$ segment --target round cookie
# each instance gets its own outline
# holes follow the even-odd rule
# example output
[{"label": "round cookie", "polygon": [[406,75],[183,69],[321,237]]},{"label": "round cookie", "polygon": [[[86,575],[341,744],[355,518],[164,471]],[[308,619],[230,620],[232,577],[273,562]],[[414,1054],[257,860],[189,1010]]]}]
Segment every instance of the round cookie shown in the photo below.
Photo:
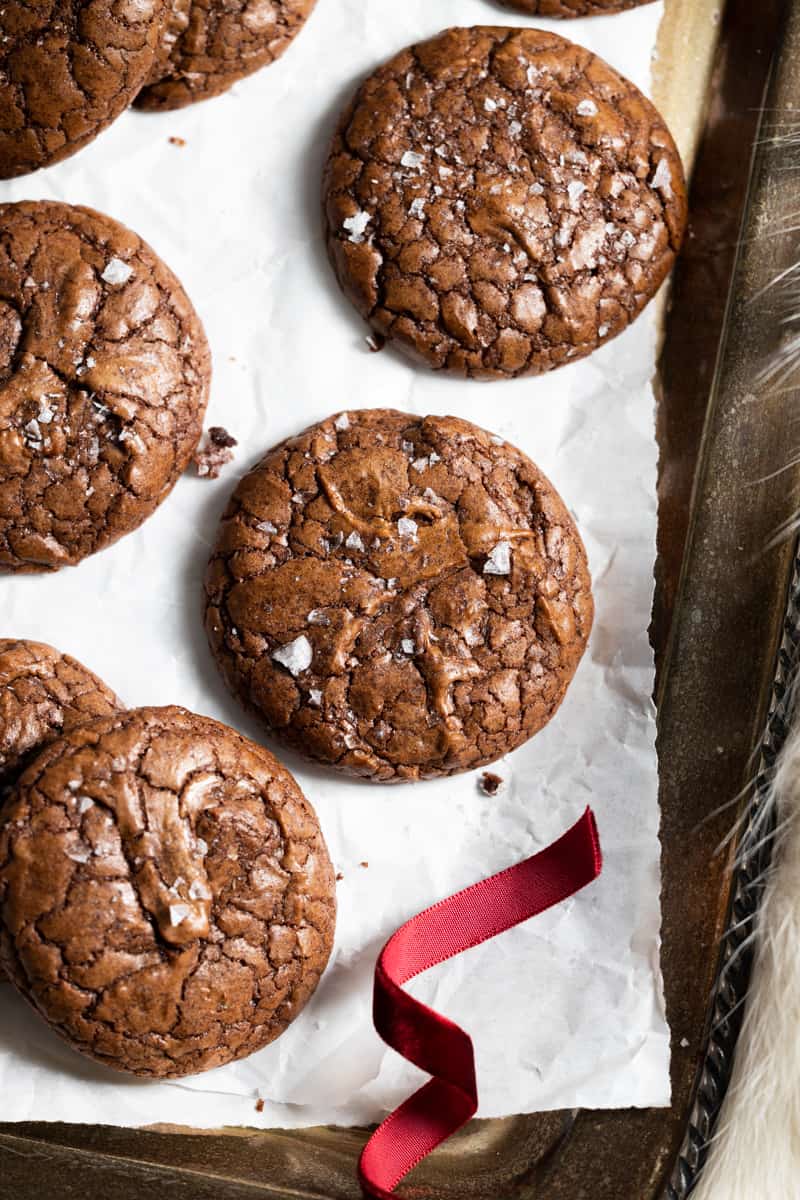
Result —
[{"label": "round cookie", "polygon": [[366,80],[340,119],[324,173],[323,194],[328,252],[341,287],[375,332],[429,366],[476,378],[504,378],[539,373],[581,357],[622,331],[651,299],[672,267],[686,222],[686,192],[680,160],[670,134],[654,107],[634,86],[593,54],[555,35],[534,29],[454,28],[398,54]]},{"label": "round cookie", "polygon": [[497,0],[501,6],[528,14],[546,17],[572,18],[617,13],[635,8],[654,1],[652,0]]},{"label": "round cookie", "polygon": [[124,705],[102,681],[78,661],[46,644],[19,639],[0,639],[0,796],[48,742],[75,726],[124,709]]},{"label": "round cookie", "polygon": [[265,750],[217,722],[174,708],[144,708],[102,719],[76,729],[48,747],[22,777],[6,805],[0,837],[0,957],[14,983],[50,1025],[76,1049],[118,1070],[162,1078],[196,1073],[251,1054],[279,1036],[310,998],[326,965],[332,945],[335,920],[335,886],[330,861],[315,814],[290,774]]},{"label": "round cookie", "polygon": [[238,80],[273,62],[282,55],[304,24],[317,0],[260,0],[256,5],[247,0],[172,0],[172,8],[163,32],[160,50],[146,86],[136,99],[136,107],[153,111],[177,109],[224,92]]},{"label": "round cookie", "polygon": [[60,161],[86,145],[130,104],[152,67],[163,20],[163,0],[139,0],[135,3],[108,3],[97,0],[4,0],[0,21],[0,179],[17,176]]},{"label": "round cookie", "polygon": [[42,571],[74,564],[139,526],[169,493],[189,461],[200,436],[210,380],[210,356],[202,325],[179,282],[147,244],[119,223],[92,210],[51,202],[0,204],[0,571]]},{"label": "round cookie", "polygon": [[331,418],[278,445],[239,483],[227,507],[206,576],[206,627],[212,651],[231,690],[283,741],[304,754],[343,771],[380,781],[413,780],[450,774],[487,764],[526,741],[554,715],[582,656],[592,623],[593,607],[585,551],[573,521],[551,484],[525,455],[500,439],[456,417],[418,417],[390,410],[369,410]]}]

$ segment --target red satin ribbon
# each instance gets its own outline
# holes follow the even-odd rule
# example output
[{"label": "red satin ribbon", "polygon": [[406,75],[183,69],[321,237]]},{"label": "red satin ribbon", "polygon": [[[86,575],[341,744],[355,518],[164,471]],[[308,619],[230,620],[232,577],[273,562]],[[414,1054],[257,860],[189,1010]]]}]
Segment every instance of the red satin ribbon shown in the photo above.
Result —
[{"label": "red satin ribbon", "polygon": [[432,906],[402,925],[384,945],[376,966],[373,1016],[377,1031],[387,1044],[434,1077],[389,1115],[366,1144],[359,1162],[359,1179],[367,1197],[388,1200],[401,1179],[432,1150],[466,1123],[477,1110],[478,1100],[472,1039],[462,1028],[402,991],[402,985],[423,971],[489,939],[559,903],[597,878],[603,866],[595,819],[588,807],[581,819],[558,840],[535,855]]}]

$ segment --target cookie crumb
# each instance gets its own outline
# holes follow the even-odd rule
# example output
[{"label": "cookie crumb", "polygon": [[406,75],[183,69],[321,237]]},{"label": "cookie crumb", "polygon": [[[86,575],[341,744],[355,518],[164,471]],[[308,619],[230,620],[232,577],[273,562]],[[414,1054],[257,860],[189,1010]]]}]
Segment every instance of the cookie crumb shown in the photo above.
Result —
[{"label": "cookie crumb", "polygon": [[264,1101],[262,1098],[258,1098],[255,1105],[255,1111],[261,1114],[264,1110]]},{"label": "cookie crumb", "polygon": [[373,353],[378,353],[383,349],[386,343],[386,339],[383,335],[376,332],[374,332],[366,336],[365,340],[369,350]]},{"label": "cookie crumb", "polygon": [[478,783],[478,787],[483,794],[489,796],[495,796],[501,793],[505,787],[505,782],[501,776],[492,772],[484,772],[480,777]]},{"label": "cookie crumb", "polygon": [[184,147],[186,144],[186,139],[178,136],[170,136],[168,139],[169,144],[178,147]]},{"label": "cookie crumb", "polygon": [[363,868],[368,868],[369,866],[369,862],[367,861],[362,861],[358,864]]},{"label": "cookie crumb", "polygon": [[338,872],[335,877],[337,882],[342,881],[344,877],[343,873],[339,872]]},{"label": "cookie crumb", "polygon": [[192,460],[196,467],[198,476],[213,479],[218,477],[223,466],[233,460],[234,456],[231,448],[238,444],[236,439],[231,436],[225,428],[215,426],[208,429],[205,439],[195,451]]}]

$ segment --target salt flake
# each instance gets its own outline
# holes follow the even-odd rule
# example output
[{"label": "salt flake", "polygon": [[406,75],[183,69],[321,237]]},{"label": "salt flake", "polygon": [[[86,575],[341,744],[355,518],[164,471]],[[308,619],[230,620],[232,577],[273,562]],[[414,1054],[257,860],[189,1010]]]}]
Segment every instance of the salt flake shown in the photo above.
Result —
[{"label": "salt flake", "polygon": [[343,222],[343,227],[348,233],[348,240],[355,244],[363,243],[365,230],[371,219],[370,214],[360,210],[352,216],[345,218]]},{"label": "salt flake", "polygon": [[131,266],[120,259],[115,257],[110,260],[101,275],[104,282],[113,285],[120,285],[125,283],[130,279],[133,274],[133,269]]},{"label": "salt flake", "polygon": [[170,924],[174,927],[178,926],[192,914],[192,907],[184,903],[169,904]]},{"label": "salt flake", "polygon": [[577,115],[588,117],[597,115],[598,109],[596,103],[592,100],[587,98],[579,102],[576,108]]},{"label": "salt flake", "polygon": [[661,158],[658,163],[653,176],[650,182],[652,187],[661,191],[665,197],[672,197],[672,177],[669,164],[666,158]]},{"label": "salt flake", "polygon": [[510,543],[507,541],[500,541],[491,551],[483,568],[483,574],[506,575],[510,573],[511,564],[510,551]]},{"label": "salt flake", "polygon": [[398,531],[401,537],[407,536],[416,539],[418,527],[417,523],[412,518],[402,517],[397,522]]},{"label": "salt flake", "polygon": [[313,656],[311,644],[305,635],[301,635],[291,642],[273,651],[271,657],[287,669],[294,676],[300,674],[310,666]]},{"label": "salt flake", "polygon": [[580,181],[576,180],[571,180],[567,186],[567,190],[570,204],[573,208],[582,195],[586,190],[586,185]]},{"label": "salt flake", "polygon": [[423,155],[411,150],[407,150],[403,154],[400,160],[401,165],[405,167],[418,167],[423,163],[424,159]]}]

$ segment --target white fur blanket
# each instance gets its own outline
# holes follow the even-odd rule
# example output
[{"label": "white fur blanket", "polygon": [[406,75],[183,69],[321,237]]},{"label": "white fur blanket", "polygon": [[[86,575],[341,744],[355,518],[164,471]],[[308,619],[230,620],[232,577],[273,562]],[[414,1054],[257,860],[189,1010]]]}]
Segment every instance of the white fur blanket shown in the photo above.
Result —
[{"label": "white fur blanket", "polygon": [[755,933],[756,945],[754,968],[730,1086],[725,1099],[705,1169],[691,1200],[800,1200],[800,728],[797,724],[782,753],[767,802],[775,804],[778,834]]}]

